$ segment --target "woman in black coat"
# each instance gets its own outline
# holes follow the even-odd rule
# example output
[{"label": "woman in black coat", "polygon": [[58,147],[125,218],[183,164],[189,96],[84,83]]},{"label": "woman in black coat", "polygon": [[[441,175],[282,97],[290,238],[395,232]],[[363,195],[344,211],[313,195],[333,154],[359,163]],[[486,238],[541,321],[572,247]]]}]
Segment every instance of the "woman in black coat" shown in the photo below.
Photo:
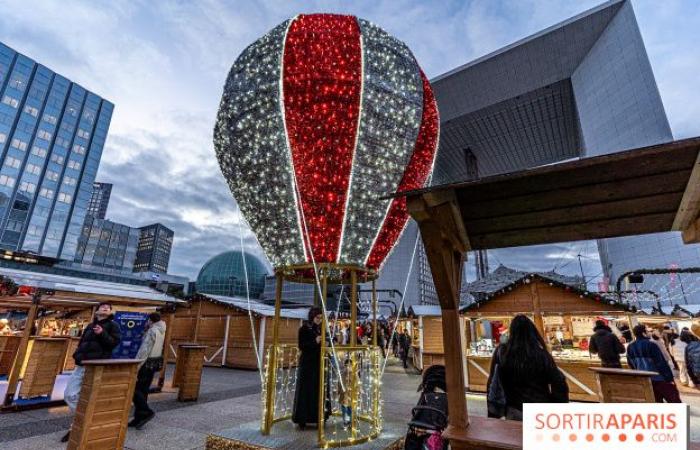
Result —
[{"label": "woman in black coat", "polygon": [[[498,346],[492,358],[490,374],[487,383],[487,389],[491,390],[491,385],[498,365],[497,373],[505,398],[506,405],[505,412],[506,419],[517,420],[522,420],[523,403],[564,403],[569,401],[569,390],[564,375],[557,367],[553,358],[548,351],[544,341],[534,324],[527,316],[517,314],[511,322],[509,330],[509,337],[506,343]],[[490,413],[490,417],[495,417]]]},{"label": "woman in black coat", "polygon": [[300,352],[299,365],[297,369],[297,380],[292,421],[298,425],[300,429],[304,429],[307,423],[318,423],[318,409],[320,374],[320,362],[322,311],[318,308],[310,308],[308,319],[300,328],[298,334],[298,345]]}]

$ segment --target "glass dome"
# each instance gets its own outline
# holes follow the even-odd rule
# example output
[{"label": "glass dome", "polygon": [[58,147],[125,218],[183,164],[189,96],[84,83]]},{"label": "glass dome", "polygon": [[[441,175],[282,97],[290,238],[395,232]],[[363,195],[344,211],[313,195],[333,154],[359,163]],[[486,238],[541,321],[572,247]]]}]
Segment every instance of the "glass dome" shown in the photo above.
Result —
[{"label": "glass dome", "polygon": [[[243,268],[243,258],[240,251],[227,251],[212,258],[204,264],[198,275],[196,283],[196,289],[198,293],[228,296],[235,296],[246,297],[245,274]],[[259,298],[264,289],[265,277],[269,273],[260,259],[246,252],[245,258],[251,298]]]}]

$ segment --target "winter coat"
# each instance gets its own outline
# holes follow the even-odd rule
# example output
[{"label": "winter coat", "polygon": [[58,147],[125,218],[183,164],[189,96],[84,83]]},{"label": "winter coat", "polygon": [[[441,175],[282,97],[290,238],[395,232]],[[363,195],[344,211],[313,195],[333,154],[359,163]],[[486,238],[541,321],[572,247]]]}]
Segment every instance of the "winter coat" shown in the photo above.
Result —
[{"label": "winter coat", "polygon": [[[111,315],[106,318],[101,320],[94,319],[90,324],[86,326],[78,345],[73,355],[76,365],[82,365],[82,361],[97,359],[110,359],[112,356],[112,352],[118,345],[121,339],[120,329],[118,324],[113,320],[114,316]],[[97,334],[93,331],[95,326],[99,324],[103,330],[101,334]]]},{"label": "winter coat", "polygon": [[700,384],[700,341],[693,341],[688,343],[685,349],[684,361],[686,361],[686,365],[688,373],[690,377],[694,384]]},{"label": "winter coat", "polygon": [[620,354],[625,353],[625,348],[618,338],[614,335],[609,327],[606,326],[602,327],[597,327],[594,329],[595,333],[590,339],[589,350],[591,354],[597,354],[601,360],[603,367],[621,367],[620,358]]},{"label": "winter coat", "polygon": [[660,349],[650,338],[642,337],[637,339],[627,347],[627,361],[631,368],[638,370],[654,371],[659,374],[651,377],[651,381],[665,381],[670,382],[674,379],[673,374],[668,363]]},{"label": "winter coat", "polygon": [[[318,423],[318,418],[321,344],[315,341],[321,333],[320,328],[313,323],[305,322],[300,328],[298,334],[298,346],[301,352],[299,360],[292,421],[297,424]],[[329,409],[327,404],[325,409]]]},{"label": "winter coat", "polygon": [[164,342],[165,338],[166,326],[165,321],[161,320],[150,325],[144,336],[136,356],[135,359],[144,360],[151,358],[161,358],[163,355]]},{"label": "winter coat", "polygon": [[552,359],[550,365],[543,367],[534,375],[524,376],[502,365],[504,345],[499,345],[494,353],[491,362],[490,374],[487,383],[487,393],[489,389],[496,363],[499,367],[498,373],[505,395],[507,407],[523,411],[523,403],[565,403],[569,401],[569,389],[565,378]]}]

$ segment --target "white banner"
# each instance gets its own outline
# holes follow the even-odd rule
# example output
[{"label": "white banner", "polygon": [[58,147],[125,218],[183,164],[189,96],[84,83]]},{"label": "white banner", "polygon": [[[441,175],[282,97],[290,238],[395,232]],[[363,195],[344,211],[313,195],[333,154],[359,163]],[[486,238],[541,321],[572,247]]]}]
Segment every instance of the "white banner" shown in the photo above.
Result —
[{"label": "white banner", "polygon": [[547,403],[545,404],[525,404],[523,414],[523,450],[627,450],[643,448],[657,450],[677,450],[686,449],[688,444],[688,404],[648,403]]}]

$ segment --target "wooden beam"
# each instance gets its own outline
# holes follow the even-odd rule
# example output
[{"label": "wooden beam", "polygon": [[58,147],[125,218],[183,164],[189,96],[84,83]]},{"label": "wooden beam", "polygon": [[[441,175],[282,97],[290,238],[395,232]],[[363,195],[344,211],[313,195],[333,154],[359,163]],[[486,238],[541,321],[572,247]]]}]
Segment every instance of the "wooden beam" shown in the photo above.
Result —
[{"label": "wooden beam", "polygon": [[543,338],[546,339],[543,318],[539,293],[535,280],[531,278],[530,285],[530,291],[533,308],[533,316],[535,325],[537,329]]},{"label": "wooden beam", "polygon": [[20,372],[25,359],[32,329],[37,316],[41,297],[40,293],[35,293],[33,297],[33,302],[27,314],[25,329],[20,341],[12,368],[8,377],[8,384],[6,394],[3,403],[3,407],[9,407],[13,402],[19,380]]},{"label": "wooden beam", "polygon": [[158,390],[162,390],[164,384],[166,372],[168,358],[168,354],[170,351],[170,345],[171,341],[172,329],[174,327],[175,317],[175,312],[171,312],[167,314],[167,319],[165,320],[166,326],[166,330],[164,338],[163,353],[163,366],[159,374],[157,386]]},{"label": "wooden beam", "polygon": [[682,230],[682,239],[685,244],[700,243],[700,219],[695,219],[692,223]]},{"label": "wooden beam", "polygon": [[679,207],[673,223],[672,229],[676,231],[684,231],[690,227],[695,228],[695,223],[700,211],[700,152],[697,157],[687,184]]}]

